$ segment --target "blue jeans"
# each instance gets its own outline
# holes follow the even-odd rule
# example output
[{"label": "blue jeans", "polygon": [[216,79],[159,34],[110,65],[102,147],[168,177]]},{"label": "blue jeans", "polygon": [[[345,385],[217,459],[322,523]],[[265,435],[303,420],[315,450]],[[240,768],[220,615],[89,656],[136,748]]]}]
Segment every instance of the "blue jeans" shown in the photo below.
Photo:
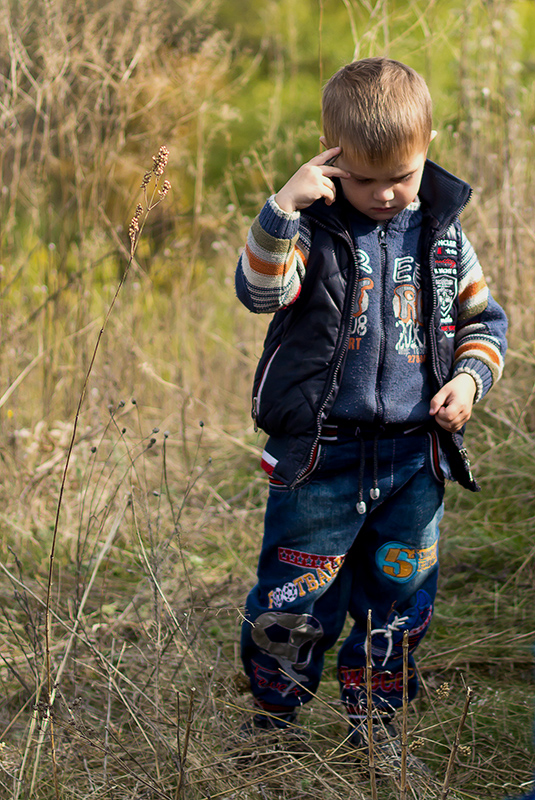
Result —
[{"label": "blue jeans", "polygon": [[[437,585],[439,523],[443,514],[444,482],[436,471],[436,434],[425,433],[377,440],[348,438],[332,443],[321,443],[316,465],[305,481],[293,490],[277,484],[271,485],[265,518],[265,529],[258,569],[258,581],[246,600],[246,618],[242,630],[242,658],[257,704],[272,711],[286,712],[310,700],[320,681],[325,652],[336,644],[348,612],[355,623],[339,651],[338,668],[341,696],[351,718],[358,719],[366,714],[366,636],[368,609],[372,610],[372,685],[374,709],[391,714],[402,705],[402,632],[409,630],[409,700],[415,696],[418,687],[413,652],[429,627]],[[367,501],[365,514],[356,510],[359,493]],[[379,498],[370,500],[370,488],[379,488]]]}]

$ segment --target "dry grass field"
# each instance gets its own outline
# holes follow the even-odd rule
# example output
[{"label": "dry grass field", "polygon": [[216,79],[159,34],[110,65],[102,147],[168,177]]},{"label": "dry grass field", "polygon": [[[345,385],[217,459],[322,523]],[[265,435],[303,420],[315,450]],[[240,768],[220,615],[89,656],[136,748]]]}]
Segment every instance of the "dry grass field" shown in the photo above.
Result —
[{"label": "dry grass field", "polygon": [[[529,787],[532,773],[532,644],[535,640],[535,483],[535,235],[529,199],[534,191],[533,3],[472,0],[389,3],[384,0],[271,1],[261,8],[235,2],[144,0],[0,0],[0,315],[0,797],[18,800],[154,799],[171,800],[364,800],[397,798],[499,800]],[[338,698],[334,659],[328,659],[319,695],[301,713],[310,741],[296,745],[268,737],[244,744],[237,732],[252,708],[237,648],[244,598],[254,579],[267,489],[258,464],[262,443],[249,418],[250,383],[268,320],[253,318],[235,299],[232,273],[247,227],[271,187],[317,148],[317,110],[320,82],[345,59],[384,51],[423,70],[435,94],[438,135],[432,157],[472,182],[475,197],[462,218],[494,291],[511,318],[510,352],[504,380],[476,410],[467,441],[483,491],[475,496],[449,486],[441,549],[442,577],[433,625],[420,650],[421,694],[408,715],[409,748],[429,765],[430,775],[400,788],[399,774],[386,771],[372,787],[366,754],[354,754],[344,743],[346,725]],[[163,175],[151,172],[161,145],[171,151]],[[474,692],[459,739],[468,686]],[[138,230],[128,230],[139,202]],[[296,97],[304,108],[295,124]]]}]

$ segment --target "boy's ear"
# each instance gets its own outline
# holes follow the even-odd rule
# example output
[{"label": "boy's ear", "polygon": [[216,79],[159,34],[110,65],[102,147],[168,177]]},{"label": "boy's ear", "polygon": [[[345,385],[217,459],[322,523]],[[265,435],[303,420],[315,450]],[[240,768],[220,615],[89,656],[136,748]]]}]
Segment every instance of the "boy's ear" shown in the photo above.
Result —
[{"label": "boy's ear", "polygon": [[437,131],[436,130],[432,130],[429,142],[430,143],[434,140],[437,135]]},{"label": "boy's ear", "polygon": [[321,145],[327,149],[328,149],[328,144],[326,139],[323,135],[319,137],[319,138]]}]

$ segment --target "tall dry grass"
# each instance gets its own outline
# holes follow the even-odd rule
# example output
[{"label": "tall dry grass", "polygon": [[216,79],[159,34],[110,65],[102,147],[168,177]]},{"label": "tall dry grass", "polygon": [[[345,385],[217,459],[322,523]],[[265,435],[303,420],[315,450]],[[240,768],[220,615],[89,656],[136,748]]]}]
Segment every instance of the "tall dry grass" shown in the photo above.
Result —
[{"label": "tall dry grass", "polygon": [[[252,431],[248,411],[249,384],[267,321],[252,318],[234,299],[232,269],[253,209],[295,163],[317,147],[317,115],[303,118],[300,129],[285,128],[288,100],[335,68],[342,52],[327,49],[336,35],[329,12],[346,14],[346,55],[382,52],[423,65],[434,91],[439,132],[432,156],[473,183],[476,193],[464,222],[493,286],[512,318],[512,351],[505,379],[477,413],[470,438],[485,493],[474,499],[453,490],[444,529],[443,579],[434,627],[421,652],[422,694],[408,721],[409,742],[435,771],[420,797],[439,797],[465,701],[466,682],[477,690],[454,765],[449,797],[484,799],[513,793],[530,777],[530,640],[535,637],[531,527],[533,516],[533,317],[528,300],[533,291],[534,239],[524,200],[533,190],[533,99],[523,27],[525,4],[468,0],[445,4],[365,2],[325,3],[314,32],[323,66],[310,78],[300,59],[299,20],[306,25],[308,6],[296,7],[288,42],[277,21],[291,9],[272,2],[261,49],[244,55],[243,42],[216,28],[216,7],[208,0],[186,4],[43,0],[2,2],[0,36],[1,219],[0,562],[0,796],[23,798],[305,798],[315,796],[369,798],[367,759],[356,759],[342,743],[346,729],[330,655],[320,695],[302,714],[312,744],[293,753],[281,742],[256,742],[248,749],[235,733],[252,708],[239,664],[237,643],[243,598],[254,577],[266,487],[256,467],[261,441]],[[148,159],[161,142],[169,145],[172,191],[148,222],[92,365],[65,482],[55,555],[50,573],[52,536],[77,405],[101,326],[129,262],[128,228]],[[267,111],[260,109],[263,135],[242,153],[233,152],[237,129],[256,113],[253,100],[266,75],[278,89]],[[50,667],[47,674],[45,630],[46,586],[50,576]],[[393,775],[377,785],[379,798],[400,796]],[[52,709],[47,697],[48,678],[55,694]],[[447,62],[448,81],[438,80]]]}]

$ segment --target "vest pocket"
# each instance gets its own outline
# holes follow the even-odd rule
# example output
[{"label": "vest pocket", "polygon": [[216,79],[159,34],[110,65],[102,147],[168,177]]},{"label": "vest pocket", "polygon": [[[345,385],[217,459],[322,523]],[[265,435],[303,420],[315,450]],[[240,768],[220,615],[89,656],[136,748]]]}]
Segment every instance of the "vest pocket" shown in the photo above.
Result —
[{"label": "vest pocket", "polygon": [[444,484],[446,479],[446,478],[451,479],[446,459],[441,449],[437,432],[433,430],[427,433],[429,441],[429,446],[428,457],[430,470],[432,474],[439,483]]},{"label": "vest pocket", "polygon": [[[266,472],[269,477],[269,485],[271,489],[282,491],[290,491],[289,487],[283,482],[272,477],[278,463],[278,459],[266,449],[263,450],[261,461],[261,467]],[[318,443],[314,449],[308,466],[295,488],[301,488],[312,476],[316,471],[320,465],[322,452],[322,446]]]}]

